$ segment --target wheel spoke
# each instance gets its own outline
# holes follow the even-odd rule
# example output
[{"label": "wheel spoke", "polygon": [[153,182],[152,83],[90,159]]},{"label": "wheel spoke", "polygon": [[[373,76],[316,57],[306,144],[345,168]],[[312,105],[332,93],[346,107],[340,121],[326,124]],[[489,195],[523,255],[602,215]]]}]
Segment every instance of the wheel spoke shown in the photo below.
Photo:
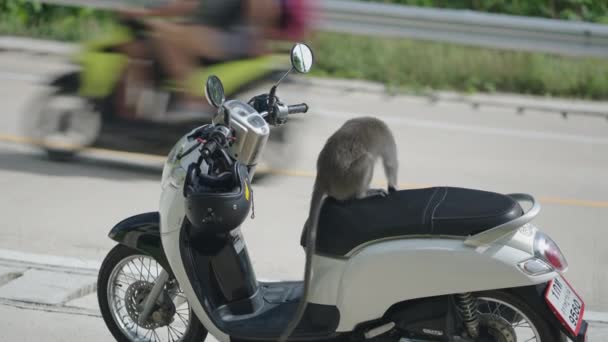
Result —
[{"label": "wheel spoke", "polygon": [[[144,281],[142,280],[146,280],[143,278],[144,270],[144,266],[142,260],[141,262],[141,258],[140,258],[136,260],[140,261],[139,262],[139,280]],[[137,266],[134,262],[134,265],[137,269]]]},{"label": "wheel spoke", "polygon": [[155,330],[151,330],[153,331],[155,341],[160,341],[161,339],[158,335]]},{"label": "wheel spoke", "polygon": [[[149,258],[148,258],[147,275],[146,279],[149,283],[150,282],[151,270],[151,266],[150,268],[152,260]],[[145,264],[145,259],[144,262]]]},{"label": "wheel spoke", "polygon": [[[478,309],[479,314],[487,317],[487,319],[496,320],[494,324],[498,324],[504,328],[493,328],[501,331],[499,334],[503,336],[513,336],[516,341],[530,342],[539,340],[540,336],[532,321],[519,309],[512,304],[504,301],[493,298],[478,297],[479,303]],[[510,329],[504,329],[505,327]]]},{"label": "wheel spoke", "polygon": [[172,301],[175,308],[173,320],[171,324],[164,323],[167,330],[166,336],[162,329],[154,329],[154,325],[149,327],[148,323],[139,326],[137,317],[141,308],[139,301],[147,295],[162,271],[162,266],[151,257],[142,255],[132,255],[118,262],[108,280],[108,303],[114,319],[122,333],[130,340],[137,341],[179,341],[185,334],[191,323],[190,309],[187,299],[175,281],[168,282],[163,290],[168,300]]},{"label": "wheel spoke", "polygon": [[[131,267],[131,264],[133,264],[133,268],[134,266],[137,271],[137,268],[135,264],[131,262],[127,263],[126,265],[129,269],[133,275],[135,275],[139,273],[142,273],[140,272],[134,272]],[[138,279],[134,277],[132,277],[133,279],[137,281],[141,279]]]},{"label": "wheel spoke", "polygon": [[492,314],[497,314],[495,313],[499,312],[500,304],[498,304],[492,312]]},{"label": "wheel spoke", "polygon": [[171,329],[172,332],[176,335],[178,339],[182,337],[180,336],[183,336],[183,333],[185,333],[178,330],[174,327],[173,327],[170,325],[168,325],[169,329]]},{"label": "wheel spoke", "polygon": [[187,321],[184,319],[182,314],[176,312],[176,314],[179,318],[184,324],[186,326],[188,325]]}]

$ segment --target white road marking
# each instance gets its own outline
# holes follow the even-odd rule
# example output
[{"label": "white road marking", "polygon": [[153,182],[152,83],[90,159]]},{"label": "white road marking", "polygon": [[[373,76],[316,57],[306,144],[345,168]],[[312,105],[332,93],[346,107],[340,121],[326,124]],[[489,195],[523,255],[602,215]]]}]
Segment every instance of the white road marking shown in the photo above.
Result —
[{"label": "white road marking", "polygon": [[[477,125],[450,123],[391,116],[383,116],[382,119],[388,123],[392,123],[414,127],[465,132],[496,136],[502,136],[538,140],[549,140],[565,142],[608,145],[608,138],[548,132],[540,131],[499,128]],[[315,109],[310,111],[318,115],[330,118],[339,118],[346,119],[359,116],[364,116],[369,114],[347,112],[325,109]]]}]

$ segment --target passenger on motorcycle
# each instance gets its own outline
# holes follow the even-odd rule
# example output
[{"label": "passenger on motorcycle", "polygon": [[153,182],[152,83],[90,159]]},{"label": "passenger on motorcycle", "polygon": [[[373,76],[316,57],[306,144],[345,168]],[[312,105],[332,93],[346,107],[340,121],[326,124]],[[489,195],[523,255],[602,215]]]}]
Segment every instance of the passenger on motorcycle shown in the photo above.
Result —
[{"label": "passenger on motorcycle", "polygon": [[[189,78],[202,59],[209,63],[239,59],[257,56],[269,52],[265,42],[269,40],[292,40],[301,38],[305,34],[310,10],[306,0],[177,0],[167,5],[153,9],[139,9],[122,11],[123,15],[130,17],[186,17],[186,22],[147,21],[152,33],[154,47],[159,55],[160,61],[171,77],[176,81],[181,93],[179,112],[197,112],[205,109],[201,94],[192,94],[188,89],[197,89],[200,85],[192,85]],[[126,51],[132,59],[144,58],[148,52],[145,46],[133,45]],[[145,77],[141,68],[131,67],[129,72],[140,84]]]}]

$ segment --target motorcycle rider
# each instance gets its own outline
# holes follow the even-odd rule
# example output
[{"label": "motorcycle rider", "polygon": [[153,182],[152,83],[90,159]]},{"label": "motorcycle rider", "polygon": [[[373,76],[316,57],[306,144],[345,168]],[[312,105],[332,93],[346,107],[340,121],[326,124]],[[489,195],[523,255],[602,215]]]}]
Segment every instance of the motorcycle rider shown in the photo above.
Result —
[{"label": "motorcycle rider", "polygon": [[[270,40],[292,40],[301,38],[306,31],[310,10],[310,5],[307,0],[177,0],[165,6],[152,9],[138,9],[122,11],[123,15],[130,17],[188,17],[187,21],[180,23],[147,20],[147,24],[150,28],[153,39],[153,46],[157,51],[161,62],[181,91],[181,99],[178,112],[196,115],[201,110],[205,109],[200,92],[194,95],[191,89],[201,89],[201,84],[194,84],[190,78],[201,58],[210,63],[258,56],[270,51],[266,44]],[[147,52],[146,47],[132,45],[125,51],[131,58],[143,58]],[[141,82],[143,74],[139,68],[131,67],[129,73]]]}]

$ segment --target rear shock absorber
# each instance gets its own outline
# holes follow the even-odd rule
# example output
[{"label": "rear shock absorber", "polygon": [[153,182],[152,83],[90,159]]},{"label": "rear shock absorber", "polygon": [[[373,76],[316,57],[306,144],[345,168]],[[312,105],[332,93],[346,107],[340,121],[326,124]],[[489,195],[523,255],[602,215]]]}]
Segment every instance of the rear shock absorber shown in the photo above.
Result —
[{"label": "rear shock absorber", "polygon": [[479,320],[477,310],[477,302],[475,297],[470,293],[456,294],[457,303],[469,335],[473,338],[477,338],[479,335]]}]

